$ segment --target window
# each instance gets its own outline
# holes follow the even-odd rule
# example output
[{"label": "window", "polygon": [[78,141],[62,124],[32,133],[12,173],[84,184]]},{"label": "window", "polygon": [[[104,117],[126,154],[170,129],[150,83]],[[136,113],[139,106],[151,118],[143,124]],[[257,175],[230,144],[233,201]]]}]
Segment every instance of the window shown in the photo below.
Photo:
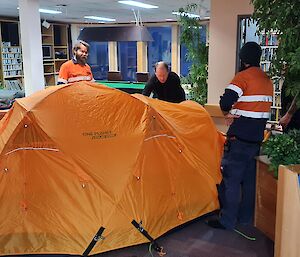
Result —
[{"label": "window", "polygon": [[109,67],[108,64],[108,43],[106,42],[89,42],[90,46],[88,59],[88,63],[91,67],[92,72],[95,80],[103,80],[107,79],[107,75]]},{"label": "window", "polygon": [[128,81],[136,81],[137,63],[137,43],[135,42],[118,42],[118,59],[119,69],[121,72],[123,80]]},{"label": "window", "polygon": [[[187,53],[187,49],[185,45],[183,44],[181,44],[180,47],[180,75],[183,77],[187,76],[189,72],[190,67],[192,63],[192,61],[188,61],[186,58]],[[206,39],[207,27],[206,25],[202,25],[200,29],[200,38],[201,42],[206,43]]]},{"label": "window", "polygon": [[154,74],[154,66],[156,62],[161,61],[167,62],[170,68],[171,64],[171,28],[170,26],[166,26],[164,27],[148,27],[148,32],[152,34],[153,41],[148,43],[148,69],[150,74]]}]

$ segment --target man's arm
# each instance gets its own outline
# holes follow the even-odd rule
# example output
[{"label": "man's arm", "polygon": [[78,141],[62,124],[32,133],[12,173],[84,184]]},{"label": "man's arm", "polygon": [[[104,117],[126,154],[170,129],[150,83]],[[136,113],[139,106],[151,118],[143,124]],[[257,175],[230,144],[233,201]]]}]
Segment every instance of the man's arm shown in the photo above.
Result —
[{"label": "man's arm", "polygon": [[230,114],[229,112],[232,108],[233,104],[238,101],[239,96],[237,92],[230,89],[225,89],[225,93],[220,98],[219,104],[224,116],[225,116],[225,121],[227,126],[230,126],[235,118],[239,118],[239,116]]},{"label": "man's arm", "polygon": [[239,99],[238,93],[230,89],[225,89],[225,93],[220,98],[219,104],[222,111],[224,115],[227,115],[232,108],[233,105],[236,101],[237,103],[238,97]]},{"label": "man's arm", "polygon": [[174,73],[176,76],[175,80],[175,84],[177,85],[179,89],[179,92],[180,96],[179,94],[180,101],[185,101],[186,99],[185,91],[184,90],[181,85],[181,82],[179,76],[175,73]]},{"label": "man's arm", "polygon": [[67,63],[63,63],[60,68],[59,73],[57,85],[63,84],[67,84],[68,82],[68,68],[66,64]]},{"label": "man's arm", "polygon": [[150,96],[151,92],[152,93],[154,87],[154,83],[153,76],[146,84],[144,90],[143,88],[142,94],[146,96]]},{"label": "man's arm", "polygon": [[91,76],[91,82],[95,82],[95,79],[94,79],[92,71],[90,66],[88,65]]},{"label": "man's arm", "polygon": [[287,127],[287,126],[290,122],[292,117],[297,110],[296,100],[298,95],[297,93],[293,100],[286,114],[279,120],[279,124],[283,126],[283,127]]}]

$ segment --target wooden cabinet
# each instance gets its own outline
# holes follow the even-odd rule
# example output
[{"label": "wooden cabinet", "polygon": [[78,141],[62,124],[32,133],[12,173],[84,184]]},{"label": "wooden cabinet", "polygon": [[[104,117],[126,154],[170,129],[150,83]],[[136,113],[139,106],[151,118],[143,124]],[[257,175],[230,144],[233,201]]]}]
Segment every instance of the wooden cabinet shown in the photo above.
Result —
[{"label": "wooden cabinet", "polygon": [[300,165],[292,165],[290,166],[280,166],[279,169],[278,190],[277,201],[276,229],[275,244],[275,257],[300,257],[300,248],[298,244],[300,236],[300,169]]},{"label": "wooden cabinet", "polygon": [[255,216],[255,220],[254,225],[273,241],[275,240],[275,234],[276,212],[277,190],[277,179],[273,176],[273,172],[269,171],[269,159],[265,156],[259,156],[257,159],[256,185],[256,193]]}]

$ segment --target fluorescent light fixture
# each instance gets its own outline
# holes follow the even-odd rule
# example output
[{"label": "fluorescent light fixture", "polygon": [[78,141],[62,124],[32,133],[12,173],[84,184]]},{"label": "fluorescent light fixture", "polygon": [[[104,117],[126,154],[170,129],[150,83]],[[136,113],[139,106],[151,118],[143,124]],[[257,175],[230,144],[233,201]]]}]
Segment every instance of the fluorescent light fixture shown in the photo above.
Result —
[{"label": "fluorescent light fixture", "polygon": [[40,14],[41,13],[54,14],[60,14],[63,12],[55,10],[43,9],[39,9]]},{"label": "fluorescent light fixture", "polygon": [[148,9],[158,8],[158,6],[147,4],[135,1],[129,0],[120,0],[122,1],[118,1],[118,3],[129,5]]},{"label": "fluorescent light fixture", "polygon": [[200,18],[200,15],[193,14],[184,12],[180,13],[182,12],[173,11],[172,14],[180,16],[184,16],[184,15],[189,17],[192,18]]},{"label": "fluorescent light fixture", "polygon": [[116,21],[116,19],[110,18],[101,17],[95,16],[84,16],[84,18],[89,19],[91,19],[99,21],[108,22],[112,22]]},{"label": "fluorescent light fixture", "polygon": [[[43,9],[39,9],[40,14],[41,13],[54,14],[60,14],[63,12],[54,10]],[[17,7],[18,10],[21,8]]]}]

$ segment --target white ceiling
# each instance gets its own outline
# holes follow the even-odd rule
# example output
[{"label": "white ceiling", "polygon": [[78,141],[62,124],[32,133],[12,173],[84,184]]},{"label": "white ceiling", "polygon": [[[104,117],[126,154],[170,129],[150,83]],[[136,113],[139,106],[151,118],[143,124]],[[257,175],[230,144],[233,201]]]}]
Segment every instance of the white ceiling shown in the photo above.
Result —
[{"label": "white ceiling", "polygon": [[[188,3],[198,3],[202,8],[200,12],[201,17],[210,16],[210,0],[136,0],[145,3],[159,6],[159,9],[145,9],[121,4],[116,0],[39,0],[40,8],[56,10],[62,11],[64,13],[55,15],[51,14],[41,14],[41,18],[53,21],[56,21],[72,23],[80,23],[85,22],[90,23],[94,21],[82,18],[87,15],[92,16],[99,16],[109,18],[115,18],[117,23],[127,23],[133,21],[134,17],[132,9],[134,8],[137,13],[138,8],[143,22],[153,22],[164,21],[167,19],[177,19],[176,15],[172,15],[172,11],[178,11],[179,8],[184,6]],[[11,17],[18,17],[18,0],[0,0],[0,16]]]}]

